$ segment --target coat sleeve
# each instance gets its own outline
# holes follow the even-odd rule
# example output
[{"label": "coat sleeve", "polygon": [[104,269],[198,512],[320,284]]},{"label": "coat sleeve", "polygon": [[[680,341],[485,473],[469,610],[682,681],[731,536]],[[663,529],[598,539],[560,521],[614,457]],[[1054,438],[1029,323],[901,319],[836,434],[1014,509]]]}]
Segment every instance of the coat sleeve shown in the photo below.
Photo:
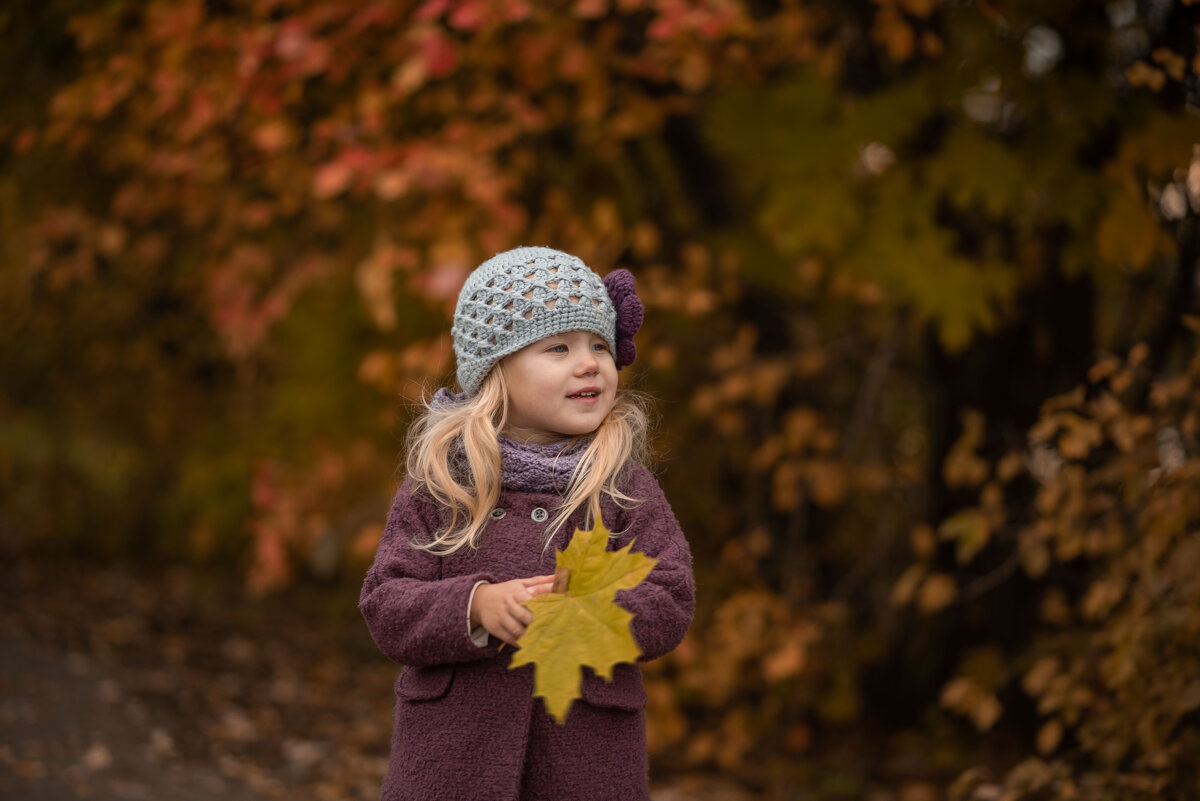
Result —
[{"label": "coat sleeve", "polygon": [[414,667],[484,659],[495,654],[473,643],[468,631],[468,606],[472,591],[478,581],[495,581],[489,574],[481,574],[441,578],[441,559],[436,555],[412,547],[413,538],[428,539],[441,524],[434,503],[427,493],[406,480],[395,496],[373,564],[367,574],[360,594],[359,605],[373,639],[384,654],[399,663]]},{"label": "coat sleeve", "polygon": [[633,614],[632,632],[645,660],[655,659],[673,650],[682,640],[692,620],[695,602],[695,589],[690,548],[673,512],[656,480],[645,468],[637,468],[629,495],[644,501],[618,515],[623,521],[617,545],[621,548],[632,539],[633,548],[657,559],[657,563],[646,579],[633,589],[619,591],[616,597],[618,604]]}]

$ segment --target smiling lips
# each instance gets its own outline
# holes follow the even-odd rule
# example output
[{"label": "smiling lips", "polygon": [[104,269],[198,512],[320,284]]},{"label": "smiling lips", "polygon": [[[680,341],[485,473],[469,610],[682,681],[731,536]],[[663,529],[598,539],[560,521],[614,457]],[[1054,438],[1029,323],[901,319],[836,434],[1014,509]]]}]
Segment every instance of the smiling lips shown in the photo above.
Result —
[{"label": "smiling lips", "polygon": [[588,387],[578,392],[568,396],[568,399],[587,401],[594,401],[599,397],[601,393],[599,389],[594,387]]}]

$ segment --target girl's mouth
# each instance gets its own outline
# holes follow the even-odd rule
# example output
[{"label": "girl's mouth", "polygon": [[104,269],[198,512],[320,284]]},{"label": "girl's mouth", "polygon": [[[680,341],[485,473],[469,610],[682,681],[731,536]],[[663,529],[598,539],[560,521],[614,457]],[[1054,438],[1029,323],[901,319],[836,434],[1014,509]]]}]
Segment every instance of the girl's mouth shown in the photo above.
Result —
[{"label": "girl's mouth", "polygon": [[567,396],[569,399],[584,400],[593,400],[599,396],[600,392],[596,390],[586,390]]}]

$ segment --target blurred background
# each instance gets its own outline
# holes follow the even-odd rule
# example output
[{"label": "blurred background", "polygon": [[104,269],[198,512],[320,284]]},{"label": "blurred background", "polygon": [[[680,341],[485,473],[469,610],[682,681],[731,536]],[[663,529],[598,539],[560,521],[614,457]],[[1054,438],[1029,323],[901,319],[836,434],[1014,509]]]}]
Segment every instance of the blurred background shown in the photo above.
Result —
[{"label": "blurred background", "polygon": [[395,668],[375,652],[354,604],[398,479],[404,430],[421,398],[453,377],[448,321],[461,281],[480,260],[516,244],[548,244],[580,255],[599,272],[632,269],[648,311],[637,362],[622,378],[657,398],[657,470],[695,551],[700,607],[686,642],[646,671],[655,799],[911,801],[1200,798],[1200,472],[1197,284],[1200,253],[1200,4],[1190,0],[45,0],[0,8],[0,792],[11,798],[374,799],[386,764]]}]

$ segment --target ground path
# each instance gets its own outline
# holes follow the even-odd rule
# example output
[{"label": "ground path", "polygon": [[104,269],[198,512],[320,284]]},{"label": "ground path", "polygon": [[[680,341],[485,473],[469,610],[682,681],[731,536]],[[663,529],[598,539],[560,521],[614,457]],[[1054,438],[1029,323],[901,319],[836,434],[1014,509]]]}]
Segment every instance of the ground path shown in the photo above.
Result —
[{"label": "ground path", "polygon": [[[0,798],[15,801],[277,801],[372,801],[386,767],[391,720],[390,704],[395,668],[377,655],[346,592],[310,590],[252,603],[234,582],[202,577],[181,570],[53,564],[36,560],[0,558]],[[750,797],[729,784],[675,777],[655,785],[654,801],[746,801]]]}]

